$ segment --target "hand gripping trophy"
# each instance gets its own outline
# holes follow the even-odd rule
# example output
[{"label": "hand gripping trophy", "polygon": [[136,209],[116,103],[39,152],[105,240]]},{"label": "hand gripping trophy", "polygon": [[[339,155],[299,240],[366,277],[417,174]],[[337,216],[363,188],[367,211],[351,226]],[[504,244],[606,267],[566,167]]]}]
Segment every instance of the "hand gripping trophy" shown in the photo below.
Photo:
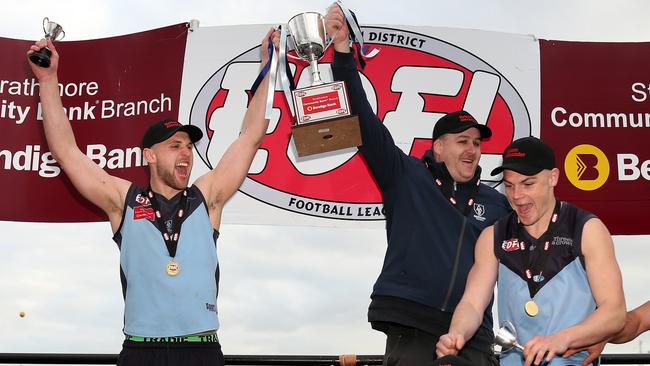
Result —
[{"label": "hand gripping trophy", "polygon": [[[49,39],[53,41],[59,41],[65,37],[65,33],[60,24],[51,21],[46,16],[43,20],[43,29],[45,33],[44,38]],[[45,47],[37,52],[32,53],[29,57],[30,61],[37,65],[41,67],[48,68],[50,65],[50,59],[52,52],[47,48]]]},{"label": "hand gripping trophy", "polygon": [[[297,153],[300,157],[362,145],[358,117],[351,114],[345,85],[343,81],[324,83],[318,69],[318,63],[331,43],[327,44],[324,22],[324,17],[316,12],[307,12],[296,15],[290,19],[287,25],[288,32],[293,41],[297,57],[292,58],[309,62],[312,82],[310,86],[292,91],[292,102],[295,107],[296,123],[292,128],[292,133]],[[281,71],[284,66],[280,65]]]}]

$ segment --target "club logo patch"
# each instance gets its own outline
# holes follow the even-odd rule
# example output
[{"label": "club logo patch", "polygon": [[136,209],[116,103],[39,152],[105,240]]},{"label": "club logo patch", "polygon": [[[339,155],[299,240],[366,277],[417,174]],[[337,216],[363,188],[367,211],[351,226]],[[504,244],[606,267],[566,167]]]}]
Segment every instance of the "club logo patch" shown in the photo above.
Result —
[{"label": "club logo patch", "polygon": [[504,240],[502,243],[502,249],[507,252],[515,251],[523,249],[518,239],[514,239]]},{"label": "club logo patch", "polygon": [[151,207],[139,206],[135,207],[134,206],[134,210],[133,219],[136,220],[147,219],[151,221],[155,221],[154,211]]}]

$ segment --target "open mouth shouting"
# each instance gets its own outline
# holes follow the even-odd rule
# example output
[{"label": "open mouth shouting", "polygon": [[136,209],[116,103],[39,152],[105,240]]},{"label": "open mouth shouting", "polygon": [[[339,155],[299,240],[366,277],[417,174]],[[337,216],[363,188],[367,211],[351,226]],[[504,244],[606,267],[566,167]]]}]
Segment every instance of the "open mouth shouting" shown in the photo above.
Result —
[{"label": "open mouth shouting", "polygon": [[189,163],[187,162],[180,162],[176,164],[175,169],[176,173],[181,180],[185,180],[188,179],[190,171],[189,170]]}]

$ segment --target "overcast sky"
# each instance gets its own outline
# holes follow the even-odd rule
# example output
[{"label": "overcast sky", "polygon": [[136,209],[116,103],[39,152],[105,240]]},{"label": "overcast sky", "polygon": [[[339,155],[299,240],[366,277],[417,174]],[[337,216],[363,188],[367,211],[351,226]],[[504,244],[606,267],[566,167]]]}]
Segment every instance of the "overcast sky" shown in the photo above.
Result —
[{"label": "overcast sky", "polygon": [[[220,336],[226,354],[335,354],[342,353],[383,354],[384,336],[370,329],[366,321],[366,312],[372,285],[381,267],[385,246],[385,233],[381,230],[365,230],[223,225],[219,242],[221,273],[219,307],[222,326]],[[63,225],[0,222],[2,274],[0,278],[0,352],[33,352],[116,353],[120,350],[123,304],[119,281],[119,255],[107,223]],[[361,22],[366,24],[419,25],[480,29],[533,35],[549,39],[602,41],[650,41],[647,18],[650,13],[650,1],[629,1],[525,1],[519,0],[479,1],[403,1],[347,1],[346,5],[356,12]],[[69,40],[92,39],[132,33],[196,19],[204,26],[243,24],[278,24],[303,11],[324,11],[329,2],[296,0],[256,1],[202,1],[30,0],[12,2],[0,11],[0,37],[35,39],[42,38],[41,21],[44,16],[62,24]],[[650,237],[615,237],[617,254],[623,272],[628,306],[637,306],[649,298],[647,260],[650,256]],[[609,352],[646,352],[650,347],[650,336],[646,335],[636,342],[608,348]],[[21,311],[27,312],[24,318],[18,317]]]},{"label": "overcast sky", "polygon": [[[351,0],[344,3],[357,13],[362,23],[398,25],[420,25],[491,30],[514,33],[531,34],[544,38],[573,40],[626,41],[650,41],[650,32],[645,15],[650,14],[650,2],[643,0],[547,0],[543,1],[515,0],[482,1],[478,0],[439,1],[427,0],[419,1],[413,0],[393,1],[381,0],[371,1]],[[42,36],[41,19],[46,16],[63,25],[69,40],[90,39],[131,33],[187,21],[198,18],[203,26],[284,23],[292,16],[303,11],[323,11],[330,3],[326,1],[285,0],[267,1],[241,0],[234,1],[206,0],[171,1],[167,0],[150,1],[102,0],[30,0],[13,2],[1,12],[0,36],[25,39],[35,39]]]}]

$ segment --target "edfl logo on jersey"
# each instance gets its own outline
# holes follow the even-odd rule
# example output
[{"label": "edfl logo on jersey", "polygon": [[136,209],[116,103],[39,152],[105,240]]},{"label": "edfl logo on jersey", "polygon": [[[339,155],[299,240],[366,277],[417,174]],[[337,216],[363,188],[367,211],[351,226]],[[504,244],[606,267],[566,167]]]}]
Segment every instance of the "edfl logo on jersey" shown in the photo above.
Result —
[{"label": "edfl logo on jersey", "polygon": [[[430,36],[401,29],[362,26],[365,40],[381,49],[380,55],[372,59],[360,74],[365,91],[372,107],[392,135],[396,143],[405,153],[419,157],[431,146],[431,133],[435,122],[445,113],[464,108],[493,130],[493,137],[482,145],[483,157],[481,161],[484,171],[490,171],[489,166],[500,162],[500,154],[513,138],[529,136],[531,129],[528,109],[518,91],[500,72],[477,56],[457,46]],[[244,194],[274,207],[317,217],[350,220],[384,220],[381,193],[356,148],[309,158],[298,158],[290,138],[290,128],[293,122],[281,91],[275,90],[274,113],[264,141],[240,190]],[[212,168],[237,133],[238,126],[231,122],[240,118],[250,99],[248,90],[259,66],[259,44],[226,63],[209,78],[193,100],[189,123],[199,127],[207,138],[198,142],[197,152],[207,167]],[[310,78],[304,63],[290,61],[289,66],[296,78],[298,88],[309,84]],[[324,81],[331,80],[332,53],[320,60],[319,67]],[[478,220],[482,213],[475,211]]]},{"label": "edfl logo on jersey", "polygon": [[596,147],[588,144],[582,144],[573,148],[567,153],[564,163],[564,168],[566,176],[573,186],[584,191],[592,191],[597,189],[604,185],[609,176],[610,170],[609,162],[603,151]]}]

